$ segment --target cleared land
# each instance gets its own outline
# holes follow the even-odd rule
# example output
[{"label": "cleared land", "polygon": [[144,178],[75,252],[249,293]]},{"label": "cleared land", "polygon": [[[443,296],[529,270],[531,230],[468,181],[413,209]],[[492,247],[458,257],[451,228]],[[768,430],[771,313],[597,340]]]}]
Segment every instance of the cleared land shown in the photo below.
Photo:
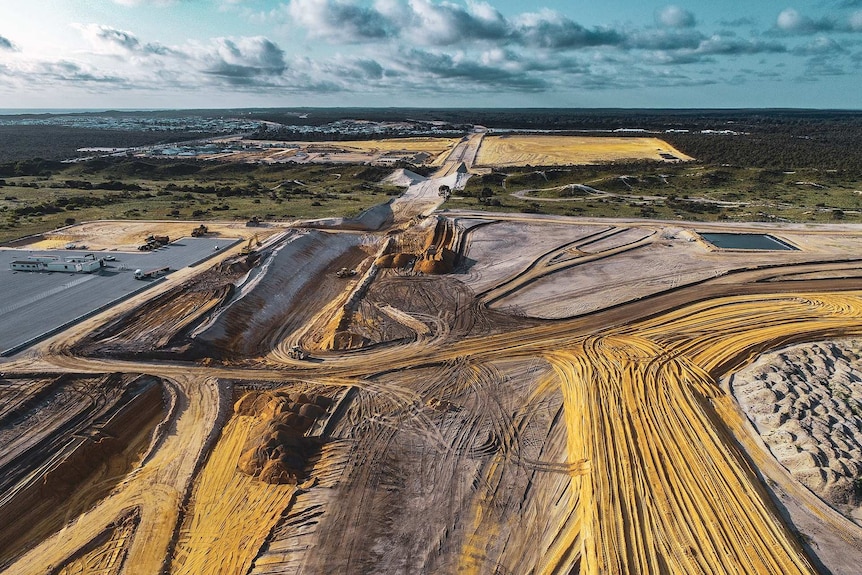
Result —
[{"label": "cleared land", "polygon": [[[486,136],[482,141],[476,160],[476,166],[493,167],[508,167],[529,165],[544,166],[588,164],[613,161],[645,159],[663,161],[693,160],[658,138],[618,137],[539,136],[507,135],[505,136]],[[660,154],[667,154],[673,157],[664,157]]]},{"label": "cleared land", "polygon": [[[296,142],[244,140],[240,142],[242,148],[238,149],[207,153],[203,149],[198,155],[199,159],[226,162],[258,162],[266,164],[295,163],[348,163],[352,164],[369,163],[387,164],[399,160],[419,165],[439,166],[446,158],[447,154],[459,140],[454,138],[411,137],[372,140]],[[153,157],[153,153],[143,152],[138,155],[143,158]]]},{"label": "cleared land", "polygon": [[[12,437],[15,454],[34,446],[59,445],[75,419],[74,437],[103,438],[121,427],[127,444],[98,490],[69,488],[76,506],[21,540],[15,512],[31,500],[19,489],[4,490],[0,510],[11,518],[1,566],[5,573],[83,572],[132,573],[584,573],[759,573],[855,573],[862,562],[862,529],[785,468],[779,455],[792,446],[800,462],[814,456],[833,472],[847,459],[840,445],[804,455],[816,442],[771,436],[768,450],[730,390],[727,379],[773,349],[842,339],[855,357],[862,332],[862,231],[855,226],[718,225],[477,213],[434,214],[444,182],[459,183],[459,164],[472,154],[471,139],[430,179],[403,177],[410,186],[402,198],[373,216],[377,224],[356,232],[357,222],[315,221],[313,229],[295,229],[250,254],[224,254],[146,302],[127,302],[2,363],[0,436]],[[715,250],[697,238],[704,231],[767,231],[800,249],[780,252]],[[102,416],[124,402],[98,399],[83,421],[77,394],[60,394],[65,377],[80,383],[73,390],[109,389],[150,409],[121,409],[138,417],[106,425]],[[46,465],[71,464],[69,450],[39,447],[9,477],[26,477],[32,486],[51,478],[74,478],[73,466],[45,472]],[[856,391],[846,391],[848,403],[823,401],[803,417],[855,425]],[[124,393],[135,382],[149,382],[148,392]],[[801,414],[781,411],[786,423]],[[814,439],[824,428],[810,425]]]}]

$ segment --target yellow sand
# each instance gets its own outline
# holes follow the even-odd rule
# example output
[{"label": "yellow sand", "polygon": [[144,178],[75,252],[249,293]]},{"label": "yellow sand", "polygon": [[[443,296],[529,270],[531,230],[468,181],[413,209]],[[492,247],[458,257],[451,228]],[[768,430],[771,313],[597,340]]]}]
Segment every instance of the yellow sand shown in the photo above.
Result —
[{"label": "yellow sand", "polygon": [[658,138],[644,137],[542,136],[511,135],[513,136],[487,136],[483,139],[476,161],[477,166],[500,167],[532,165],[536,166],[589,164],[632,159],[664,160],[659,153],[669,153],[683,161],[692,159]]},{"label": "yellow sand", "polygon": [[197,483],[187,516],[180,531],[179,540],[170,573],[195,575],[233,573],[246,573],[272,528],[290,502],[296,487],[291,485],[270,485],[237,471],[237,462],[250,430],[256,425],[258,419],[248,416],[235,416],[226,426]]}]

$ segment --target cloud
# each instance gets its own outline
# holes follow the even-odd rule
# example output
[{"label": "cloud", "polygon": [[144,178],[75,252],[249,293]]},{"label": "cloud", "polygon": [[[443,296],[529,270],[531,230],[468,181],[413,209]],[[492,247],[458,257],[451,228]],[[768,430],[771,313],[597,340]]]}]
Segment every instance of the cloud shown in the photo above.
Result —
[{"label": "cloud", "polygon": [[307,29],[309,36],[325,38],[347,43],[373,39],[381,39],[388,35],[387,26],[388,22],[378,11],[341,0],[291,0],[288,6],[288,12],[294,21]]},{"label": "cloud", "polygon": [[94,47],[104,53],[113,54],[120,54],[135,53],[143,55],[164,55],[174,53],[172,49],[160,44],[149,43],[143,44],[134,33],[99,24],[73,24]]},{"label": "cloud", "polygon": [[504,40],[509,33],[508,21],[492,6],[483,2],[471,2],[466,7],[448,3],[435,4],[427,0],[410,0],[407,4],[389,1],[378,2],[378,8],[382,14],[387,15],[398,28],[400,35],[412,34],[421,44],[440,46],[453,44],[465,41]]},{"label": "cloud", "polygon": [[52,81],[73,84],[108,84],[114,86],[123,86],[128,84],[127,80],[121,76],[100,72],[85,64],[67,60],[61,60],[54,62],[43,62],[38,64],[32,77],[37,78],[39,82]]},{"label": "cloud", "polygon": [[692,13],[684,9],[674,5],[669,5],[656,12],[655,16],[657,23],[665,27],[672,28],[690,28],[695,26],[695,19]]},{"label": "cloud", "polygon": [[625,40],[625,46],[630,49],[645,50],[660,50],[667,51],[696,49],[705,38],[703,34],[694,30],[658,30],[650,29],[630,33]]},{"label": "cloud", "polygon": [[845,52],[844,48],[836,41],[823,35],[819,35],[806,44],[797,47],[793,50],[794,54],[809,56],[826,56]]},{"label": "cloud", "polygon": [[862,10],[854,12],[850,17],[849,22],[851,30],[858,32],[862,30]]},{"label": "cloud", "polygon": [[543,10],[538,13],[525,13],[516,18],[513,24],[513,35],[517,42],[529,46],[554,49],[570,49],[588,47],[621,45],[624,40],[623,35],[613,29],[599,28],[589,29],[555,12],[548,10]]},{"label": "cloud", "polygon": [[245,37],[237,39],[221,38],[215,39],[208,53],[203,55],[202,60],[206,64],[202,70],[204,73],[220,77],[232,83],[245,84],[258,82],[262,78],[274,78],[282,75],[287,68],[283,50],[271,41],[264,37]]},{"label": "cloud", "polygon": [[423,84],[430,80],[440,89],[460,91],[467,91],[471,86],[486,89],[498,89],[503,88],[508,91],[527,92],[544,91],[549,84],[544,80],[522,71],[517,63],[506,61],[502,62],[484,61],[474,59],[461,53],[451,54],[441,52],[410,49],[400,55],[398,61],[404,72],[408,72],[415,80],[417,75],[424,78]]},{"label": "cloud", "polygon": [[836,24],[832,21],[826,18],[815,20],[801,14],[796,10],[792,8],[788,8],[780,12],[776,20],[776,28],[785,33],[810,34],[819,32],[830,31],[836,29]]},{"label": "cloud", "polygon": [[0,50],[11,51],[17,51],[16,47],[10,40],[3,36],[0,36]]},{"label": "cloud", "polygon": [[753,18],[745,17],[739,17],[741,18],[729,19],[723,19],[718,22],[721,26],[726,26],[732,28],[739,28],[747,26],[749,27],[757,25],[757,21]]},{"label": "cloud", "polygon": [[536,13],[523,13],[509,20],[487,2],[469,1],[466,6],[446,2],[436,3],[430,0],[379,0],[370,8],[345,0],[289,0],[289,13],[295,23],[305,28],[309,37],[325,39],[333,43],[348,43],[371,42],[387,39],[409,40],[413,44],[428,46],[445,46],[486,42],[521,45],[552,49],[573,49],[585,47],[621,44],[624,38],[617,31],[605,28],[587,28],[554,11],[545,9]]},{"label": "cloud", "polygon": [[715,34],[709,37],[702,38],[695,47],[681,49],[657,51],[653,56],[656,62],[666,65],[689,64],[695,64],[707,61],[714,61],[716,56],[737,56],[763,54],[770,53],[774,54],[788,52],[787,48],[783,43],[743,39],[727,35]]},{"label": "cloud", "polygon": [[146,6],[169,6],[186,0],[111,0],[116,4],[127,7]]}]

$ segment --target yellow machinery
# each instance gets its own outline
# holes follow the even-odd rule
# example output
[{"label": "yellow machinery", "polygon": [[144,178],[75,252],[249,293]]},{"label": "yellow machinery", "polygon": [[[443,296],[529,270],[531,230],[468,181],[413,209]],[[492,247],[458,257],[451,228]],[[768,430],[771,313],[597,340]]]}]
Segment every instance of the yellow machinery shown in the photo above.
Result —
[{"label": "yellow machinery", "polygon": [[261,242],[260,242],[257,234],[256,234],[249,238],[247,244],[242,248],[241,253],[243,255],[247,255],[251,253],[254,249],[254,247],[261,247]]}]

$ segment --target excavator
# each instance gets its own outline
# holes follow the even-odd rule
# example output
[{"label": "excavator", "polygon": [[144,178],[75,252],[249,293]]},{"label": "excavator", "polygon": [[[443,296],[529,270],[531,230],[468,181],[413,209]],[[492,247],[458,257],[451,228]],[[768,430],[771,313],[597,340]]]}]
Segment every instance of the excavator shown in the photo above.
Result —
[{"label": "excavator", "polygon": [[261,243],[259,239],[257,233],[255,235],[249,238],[247,244],[242,248],[241,253],[243,255],[247,255],[251,254],[255,247],[261,247]]}]

